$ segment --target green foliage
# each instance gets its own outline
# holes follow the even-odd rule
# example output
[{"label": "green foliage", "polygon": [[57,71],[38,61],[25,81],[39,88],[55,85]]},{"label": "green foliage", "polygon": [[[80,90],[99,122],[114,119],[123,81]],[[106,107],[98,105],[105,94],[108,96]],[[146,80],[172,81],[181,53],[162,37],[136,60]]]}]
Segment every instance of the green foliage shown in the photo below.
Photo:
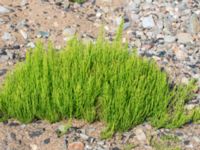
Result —
[{"label": "green foliage", "polygon": [[185,112],[184,105],[191,97],[192,91],[195,87],[193,82],[186,86],[178,85],[171,87],[168,82],[166,73],[161,71],[154,61],[139,57],[135,52],[129,52],[127,45],[121,44],[121,39],[122,25],[117,35],[115,41],[111,42],[106,41],[103,37],[99,37],[96,43],[85,44],[76,38],[70,41],[66,47],[62,50],[57,52],[51,43],[46,48],[43,44],[38,43],[35,49],[28,51],[25,62],[17,64],[16,68],[7,77],[0,92],[0,115],[3,119],[12,117],[26,123],[30,122],[35,119],[44,119],[53,122],[67,118],[71,118],[84,119],[90,122],[100,120],[107,123],[107,130],[103,133],[103,137],[108,137],[116,131],[123,131],[128,129],[145,121],[150,121],[155,127],[168,127],[170,128],[179,127],[188,122],[198,118],[199,111]]},{"label": "green foliage", "polygon": [[73,2],[82,3],[86,1],[87,0],[69,0]]}]

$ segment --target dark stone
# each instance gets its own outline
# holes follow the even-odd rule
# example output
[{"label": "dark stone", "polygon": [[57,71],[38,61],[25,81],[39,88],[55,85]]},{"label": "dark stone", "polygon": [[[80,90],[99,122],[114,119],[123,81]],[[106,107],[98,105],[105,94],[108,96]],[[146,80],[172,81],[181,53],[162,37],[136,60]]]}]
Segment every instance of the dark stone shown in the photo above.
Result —
[{"label": "dark stone", "polygon": [[11,127],[19,126],[20,124],[16,122],[12,122],[8,125]]},{"label": "dark stone", "polygon": [[4,75],[5,73],[6,75],[7,70],[6,69],[2,69],[1,71],[0,69],[0,76]]},{"label": "dark stone", "polygon": [[185,140],[184,143],[185,145],[189,145],[190,143],[190,141],[189,140]]},{"label": "dark stone", "polygon": [[121,149],[117,147],[113,147],[115,148],[112,148],[112,150],[119,150]]},{"label": "dark stone", "polygon": [[30,133],[29,134],[30,137],[32,138],[37,137],[43,134],[44,131],[42,130],[38,130],[34,131]]},{"label": "dark stone", "polygon": [[2,124],[7,125],[8,124],[8,120],[6,120],[2,122],[4,123]]},{"label": "dark stone", "polygon": [[86,140],[90,143],[94,143],[96,139],[92,137],[90,137]]},{"label": "dark stone", "polygon": [[14,44],[13,49],[20,49],[20,45],[15,45]]},{"label": "dark stone", "polygon": [[176,132],[176,135],[179,136],[183,136],[183,133],[181,132]]},{"label": "dark stone", "polygon": [[157,51],[157,56],[162,57],[164,57],[166,53],[166,51],[159,51],[158,53]]},{"label": "dark stone", "polygon": [[44,144],[49,144],[50,142],[50,138],[48,138],[44,140]]},{"label": "dark stone", "polygon": [[14,140],[16,140],[16,134],[12,132],[10,133],[10,137]]}]

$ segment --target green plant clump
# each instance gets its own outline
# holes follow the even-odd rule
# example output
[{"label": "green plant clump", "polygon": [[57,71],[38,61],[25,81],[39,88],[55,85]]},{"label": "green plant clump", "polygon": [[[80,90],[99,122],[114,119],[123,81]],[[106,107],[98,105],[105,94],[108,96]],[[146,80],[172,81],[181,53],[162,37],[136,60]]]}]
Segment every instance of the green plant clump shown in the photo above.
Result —
[{"label": "green plant clump", "polygon": [[0,114],[1,118],[15,118],[26,123],[33,121],[35,119],[44,119],[53,122],[68,118],[84,119],[90,122],[93,122],[98,120],[103,121],[107,124],[107,133],[110,134],[115,131],[123,131],[129,129],[138,124],[148,121],[156,127],[165,127],[170,128],[179,127],[188,122],[193,120],[193,116],[197,121],[198,115],[195,110],[188,112],[184,111],[184,106],[187,100],[192,97],[192,91],[195,87],[193,82],[186,86],[180,85],[170,86],[165,72],[161,71],[154,61],[140,57],[134,52],[130,52],[127,46],[121,43],[121,28],[115,40],[111,42],[104,40],[103,36],[99,37],[96,43],[85,44],[76,38],[70,41],[67,46],[60,51],[56,51],[50,43],[47,48],[40,43],[32,50],[27,53],[25,62],[19,63],[14,70],[7,77],[0,91]]}]

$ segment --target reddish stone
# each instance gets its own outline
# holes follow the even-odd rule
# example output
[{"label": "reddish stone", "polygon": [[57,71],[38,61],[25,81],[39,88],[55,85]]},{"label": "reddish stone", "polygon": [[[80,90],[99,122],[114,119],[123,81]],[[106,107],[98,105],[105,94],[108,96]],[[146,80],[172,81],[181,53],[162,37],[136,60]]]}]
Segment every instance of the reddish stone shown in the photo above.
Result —
[{"label": "reddish stone", "polygon": [[68,146],[68,150],[84,150],[84,144],[81,142],[72,142],[74,143],[70,143]]}]

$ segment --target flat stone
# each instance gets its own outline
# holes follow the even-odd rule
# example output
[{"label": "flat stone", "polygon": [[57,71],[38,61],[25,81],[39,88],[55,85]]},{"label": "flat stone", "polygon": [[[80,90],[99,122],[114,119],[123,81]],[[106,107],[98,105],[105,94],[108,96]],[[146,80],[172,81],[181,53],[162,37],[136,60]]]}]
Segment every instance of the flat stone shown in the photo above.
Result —
[{"label": "flat stone", "polygon": [[144,17],[142,19],[142,24],[143,28],[152,28],[156,25],[155,24],[154,20],[151,14],[150,16]]},{"label": "flat stone", "polygon": [[38,150],[38,146],[34,144],[30,144],[30,146],[31,150]]},{"label": "flat stone", "polygon": [[200,22],[197,15],[195,14],[193,14],[190,18],[190,23],[189,28],[190,32],[195,34],[200,32]]},{"label": "flat stone", "polygon": [[11,12],[9,9],[0,5],[0,14],[3,14]]},{"label": "flat stone", "polygon": [[38,38],[48,38],[50,34],[48,33],[50,32],[40,31],[39,31],[37,35]]},{"label": "flat stone", "polygon": [[69,27],[65,28],[63,31],[63,35],[67,36],[71,36],[75,35],[76,31],[76,29]]},{"label": "flat stone", "polygon": [[85,147],[83,143],[81,142],[72,142],[74,143],[70,143],[68,146],[68,150],[84,150],[84,146]]},{"label": "flat stone", "polygon": [[29,136],[32,138],[37,137],[43,134],[44,131],[42,130],[38,130],[34,131],[33,130],[30,134],[29,132]]},{"label": "flat stone", "polygon": [[10,33],[6,32],[5,31],[2,37],[1,36],[2,40],[6,41],[11,40],[12,37]]},{"label": "flat stone", "polygon": [[166,43],[170,43],[175,42],[176,38],[175,36],[166,35],[164,38],[164,40]]},{"label": "flat stone", "polygon": [[178,35],[177,33],[177,38],[179,43],[183,43],[183,44],[192,42],[193,40],[192,36],[190,35],[192,34],[186,33],[179,33]]},{"label": "flat stone", "polygon": [[123,30],[125,30],[129,28],[131,24],[130,22],[125,22],[124,25]]},{"label": "flat stone", "polygon": [[84,140],[88,140],[89,136],[88,136],[84,134],[80,134],[80,137]]}]

